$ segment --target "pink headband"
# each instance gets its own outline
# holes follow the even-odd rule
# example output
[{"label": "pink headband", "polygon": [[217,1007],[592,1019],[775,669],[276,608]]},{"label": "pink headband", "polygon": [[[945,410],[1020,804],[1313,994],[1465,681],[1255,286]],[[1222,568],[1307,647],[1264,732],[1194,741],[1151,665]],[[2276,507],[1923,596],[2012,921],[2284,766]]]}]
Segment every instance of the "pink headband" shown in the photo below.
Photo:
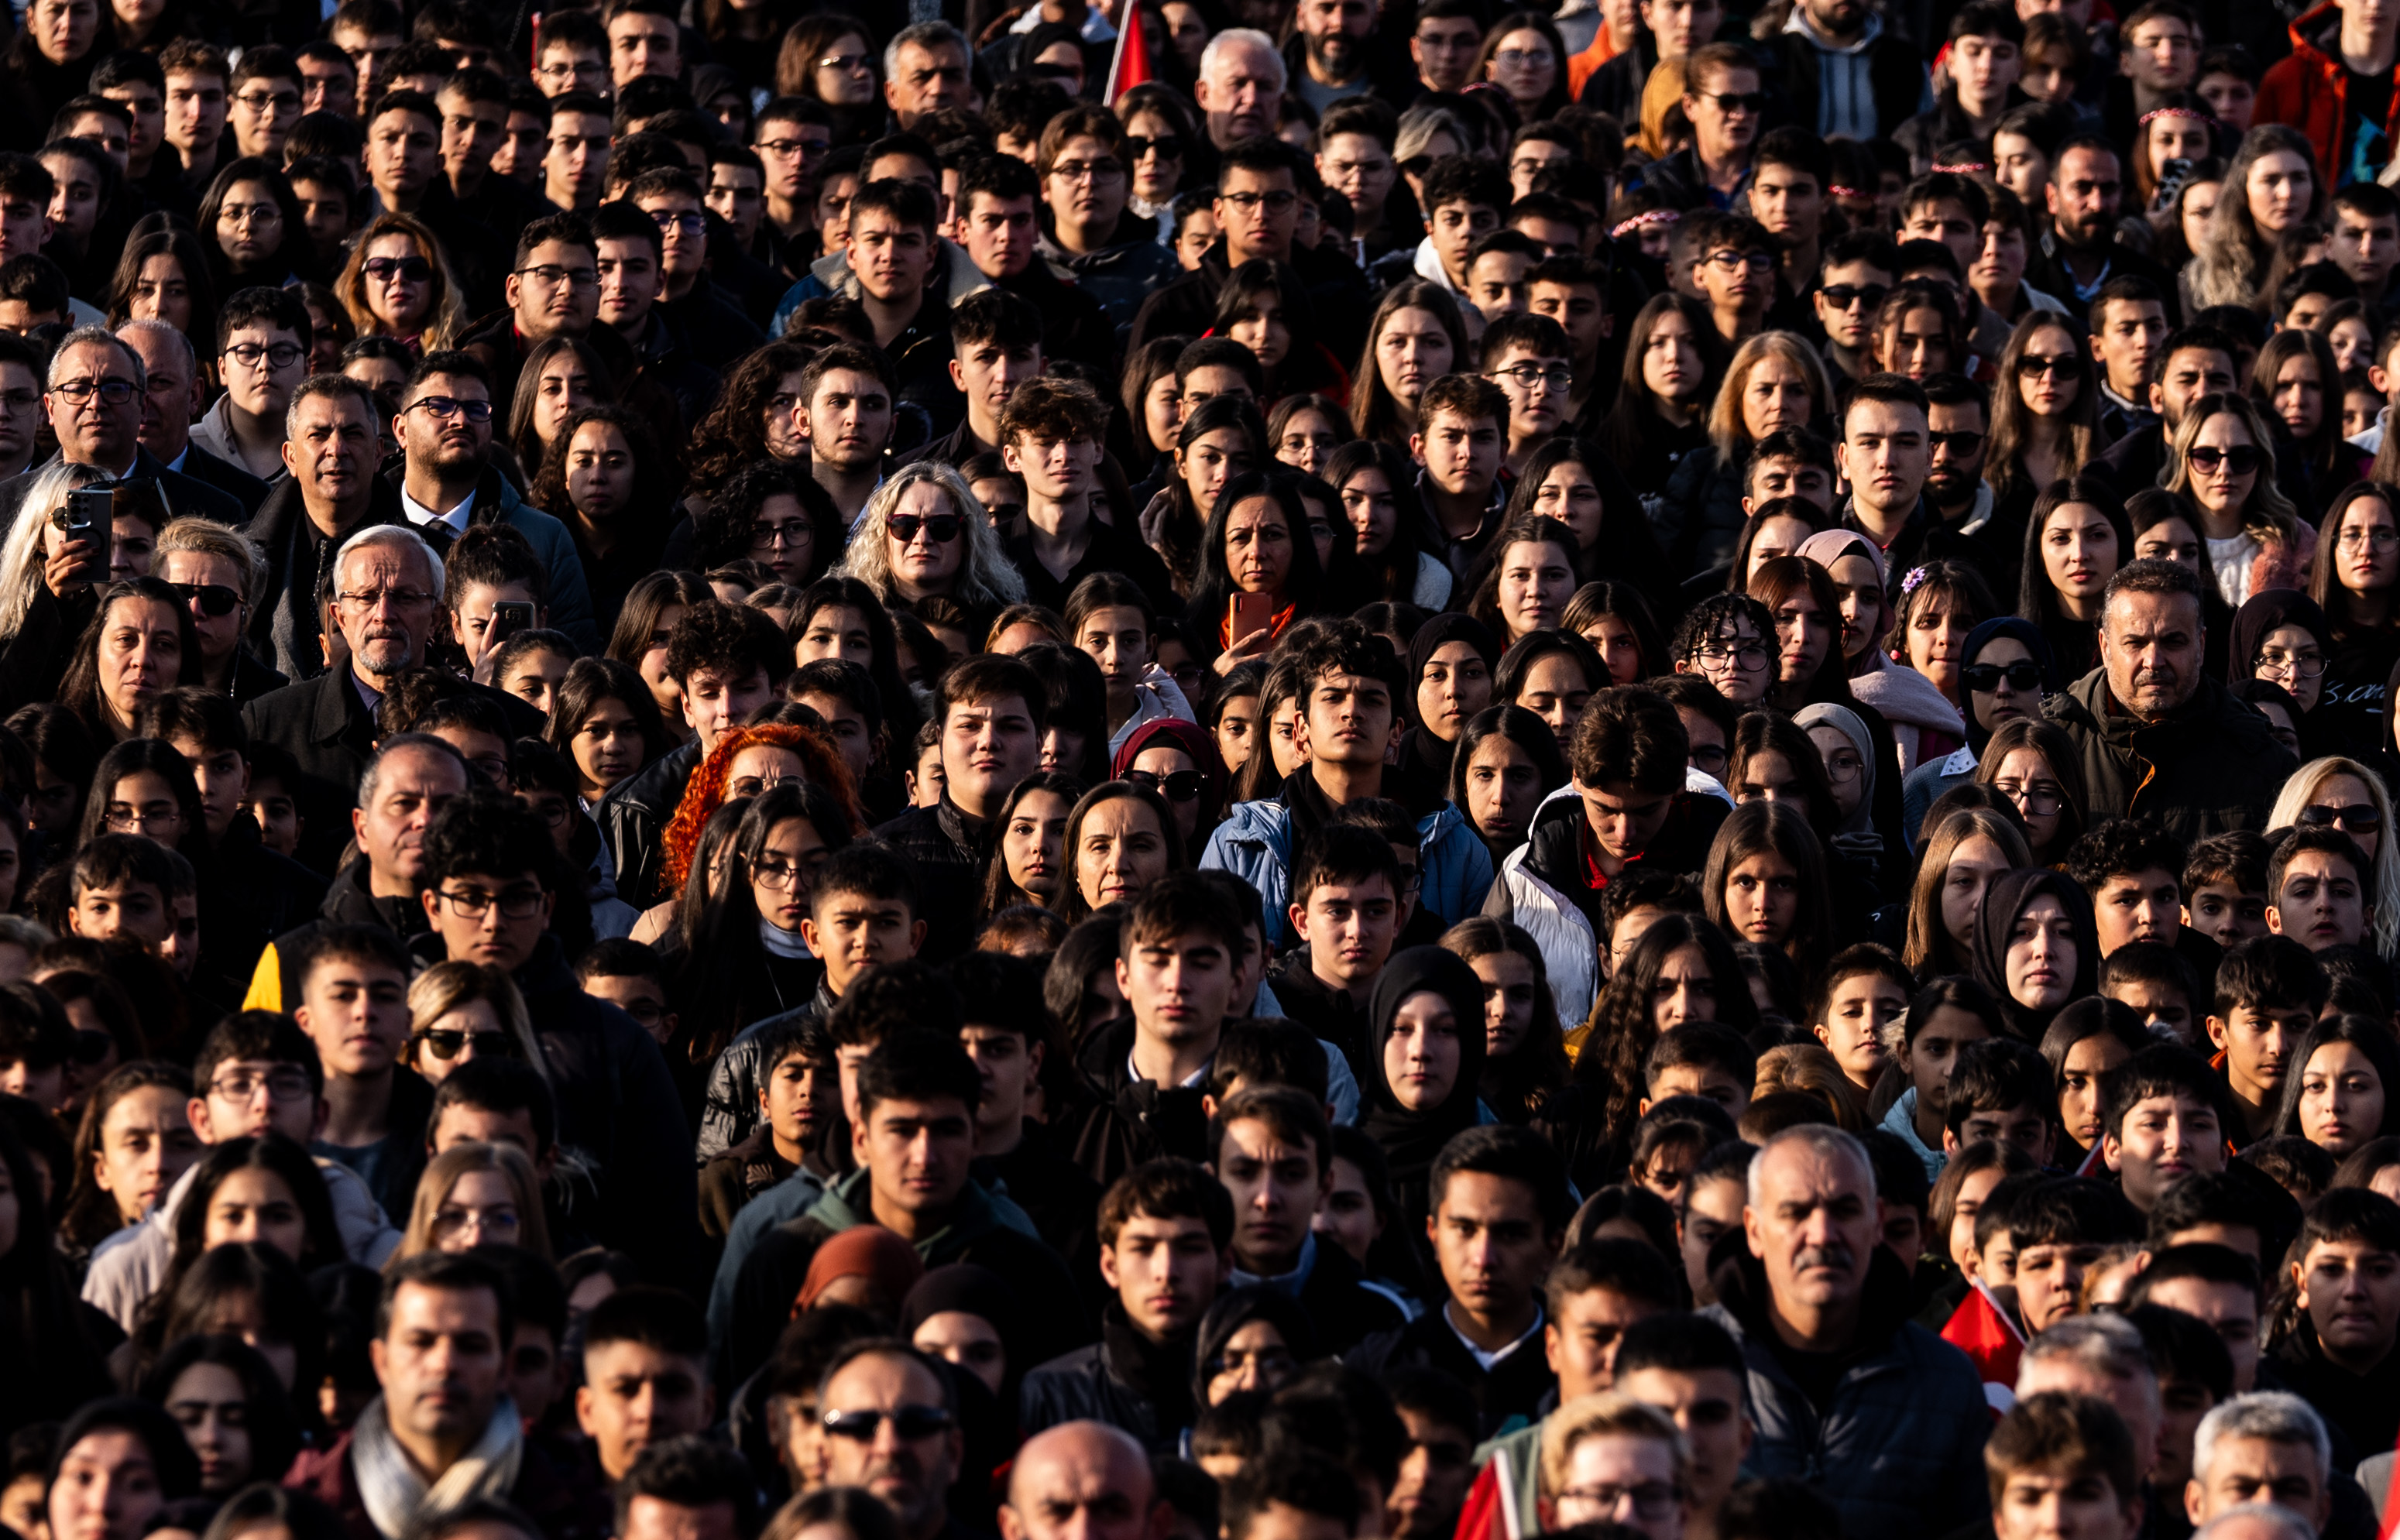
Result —
[{"label": "pink headband", "polygon": [[1646,226],[1670,225],[1679,221],[1681,216],[1679,211],[1661,209],[1643,211],[1612,227],[1609,233],[1611,239],[1620,239]]},{"label": "pink headband", "polygon": [[2213,124],[2216,120],[2212,115],[2196,109],[2179,105],[2159,108],[2144,116],[2138,120],[2137,127],[2146,128],[2152,120],[2163,117],[2179,117],[2189,118],[2202,123]]},{"label": "pink headband", "polygon": [[1851,198],[1861,198],[1872,196],[1859,189],[1836,184],[1831,185],[1830,190],[1835,197]]},{"label": "pink headband", "polygon": [[1984,172],[1990,169],[1987,164],[1977,162],[1947,163],[1937,162],[1932,169],[1937,172],[1968,175]]}]

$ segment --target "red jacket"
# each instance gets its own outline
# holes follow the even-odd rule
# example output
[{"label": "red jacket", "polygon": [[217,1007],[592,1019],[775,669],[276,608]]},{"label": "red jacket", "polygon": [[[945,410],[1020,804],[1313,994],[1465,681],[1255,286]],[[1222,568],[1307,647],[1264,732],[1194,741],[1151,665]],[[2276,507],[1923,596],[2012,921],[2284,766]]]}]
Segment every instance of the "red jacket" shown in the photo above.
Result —
[{"label": "red jacket", "polygon": [[[2342,184],[2342,168],[2336,165],[2346,108],[2347,74],[2337,46],[2340,19],[2338,7],[2327,0],[2289,25],[2292,53],[2268,69],[2258,91],[2253,123],[2280,123],[2299,129],[2311,142],[2323,184],[2329,189]],[[2400,139],[2400,89],[2393,91],[2383,129],[2388,138]]]}]

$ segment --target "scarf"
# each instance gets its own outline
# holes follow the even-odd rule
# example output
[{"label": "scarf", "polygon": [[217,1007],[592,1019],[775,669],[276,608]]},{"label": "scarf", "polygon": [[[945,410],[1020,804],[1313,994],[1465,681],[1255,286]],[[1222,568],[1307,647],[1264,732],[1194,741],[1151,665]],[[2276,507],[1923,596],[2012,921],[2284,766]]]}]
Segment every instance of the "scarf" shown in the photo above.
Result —
[{"label": "scarf", "polygon": [[2090,903],[2081,886],[2057,869],[2017,868],[1997,876],[1987,887],[1975,916],[1972,939],[1971,969],[1974,979],[1992,994],[2011,1031],[2026,1043],[2038,1045],[2058,1008],[2039,1009],[2020,1003],[2008,989],[2005,960],[2014,924],[2035,899],[2048,894],[2060,900],[2073,928],[2076,955],[2072,978],[2063,1005],[2097,993],[2098,942]]},{"label": "scarf", "polygon": [[[1439,947],[1409,947],[1395,953],[1379,977],[1370,1001],[1367,1062],[1361,1066],[1362,1110],[1359,1125],[1386,1153],[1396,1184],[1423,1183],[1437,1155],[1453,1136],[1479,1122],[1478,1093],[1486,1057],[1481,982],[1467,963]],[[1399,1007],[1412,996],[1429,991],[1442,996],[1452,1006],[1458,1027],[1461,1063],[1452,1090],[1440,1106],[1422,1111],[1408,1109],[1398,1100],[1387,1079],[1385,1050]]]},{"label": "scarf", "polygon": [[783,930],[762,917],[758,922],[758,934],[762,947],[770,957],[791,960],[814,960],[800,932]]},{"label": "scarf", "polygon": [[[1472,616],[1449,611],[1431,618],[1412,634],[1407,650],[1407,697],[1398,703],[1407,716],[1417,717],[1416,697],[1426,669],[1439,649],[1454,641],[1468,644],[1481,659],[1488,674],[1495,674],[1502,649],[1490,629]],[[1456,742],[1439,739],[1420,722],[1404,740],[1405,751],[1434,784],[1448,788]]]},{"label": "scarf", "polygon": [[381,1534],[394,1540],[422,1520],[451,1512],[478,1498],[504,1500],[516,1484],[524,1451],[521,1423],[511,1400],[501,1397],[479,1441],[429,1486],[389,1430],[384,1400],[379,1396],[361,1411],[353,1432],[350,1454],[352,1467],[368,1517]]},{"label": "scarf", "polygon": [[2226,661],[2226,681],[2230,686],[2240,685],[2252,677],[2252,664],[2269,634],[2288,624],[2308,630],[2322,653],[2329,658],[2334,651],[2328,621],[2323,610],[2304,594],[2289,589],[2269,589],[2251,595],[2235,614]]},{"label": "scarf", "polygon": [[1793,722],[1804,729],[1821,724],[1834,728],[1848,740],[1861,760],[1861,800],[1856,810],[1845,817],[1833,836],[1837,844],[1847,837],[1864,836],[1875,840],[1875,854],[1881,852],[1881,838],[1872,827],[1872,811],[1877,773],[1872,738],[1863,721],[1848,708],[1826,702],[1806,706],[1793,715]]}]

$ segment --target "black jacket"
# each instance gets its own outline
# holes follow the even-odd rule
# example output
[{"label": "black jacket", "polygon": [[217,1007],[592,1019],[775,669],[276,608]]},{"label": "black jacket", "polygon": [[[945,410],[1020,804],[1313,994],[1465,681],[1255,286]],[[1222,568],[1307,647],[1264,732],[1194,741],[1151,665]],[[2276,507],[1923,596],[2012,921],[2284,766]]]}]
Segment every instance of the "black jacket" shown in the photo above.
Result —
[{"label": "black jacket", "polygon": [[[1316,311],[1313,320],[1318,339],[1338,357],[1355,357],[1363,344],[1371,301],[1367,278],[1348,257],[1337,252],[1295,246],[1286,258],[1303,282]],[[1208,331],[1214,320],[1219,295],[1231,272],[1225,243],[1220,238],[1203,256],[1200,267],[1164,286],[1141,305],[1125,344],[1127,356],[1150,338],[1169,335],[1199,336]]]},{"label": "black jacket", "polygon": [[2236,698],[2215,677],[2203,675],[2190,700],[2157,724],[2141,722],[2117,706],[2103,669],[2097,669],[2043,702],[2043,715],[2065,731],[2077,749],[2092,821],[2114,817],[2151,817],[2171,836],[2187,842],[2242,828],[2264,830],[2269,810],[2286,778],[2298,767],[2296,756],[2273,739],[2264,715]]},{"label": "black jacket", "polygon": [[1047,1124],[1026,1119],[1016,1149],[1003,1155],[976,1160],[973,1178],[990,1191],[1013,1201],[1032,1220],[1042,1239],[1067,1261],[1096,1315],[1106,1289],[1098,1269],[1097,1210],[1103,1188],[1062,1152],[1063,1138]]},{"label": "black jacket", "polygon": [[1381,1381],[1392,1369],[1412,1366],[1436,1368],[1446,1371],[1466,1387],[1478,1410],[1478,1440],[1496,1437],[1512,1418],[1537,1421],[1544,1399],[1556,1390],[1556,1377],[1548,1365],[1539,1328],[1486,1370],[1447,1319],[1446,1303],[1436,1305],[1403,1327],[1370,1336],[1343,1356],[1345,1365]]},{"label": "black jacket", "polygon": [[[654,308],[664,313],[679,330],[694,359],[712,371],[720,374],[768,340],[762,326],[746,312],[739,298],[704,274],[691,292],[679,300],[662,301]],[[688,414],[688,421],[696,425],[700,416]]]},{"label": "black jacket", "polygon": [[1638,33],[1633,48],[1616,54],[1591,72],[1578,99],[1579,105],[1610,114],[1621,123],[1640,123],[1640,98],[1649,75],[1659,60],[1654,37],[1644,30]]},{"label": "black jacket", "polygon": [[1313,972],[1312,947],[1306,943],[1286,949],[1269,969],[1266,981],[1287,1018],[1308,1030],[1314,1036],[1339,1048],[1350,1061],[1353,1073],[1360,1073],[1359,1062],[1369,1039],[1366,1012],[1350,997],[1347,989],[1318,978]]},{"label": "black jacket", "polygon": [[187,444],[180,473],[234,497],[241,505],[245,518],[254,516],[268,492],[269,483],[195,444]]},{"label": "black jacket", "polygon": [[[1875,98],[1877,137],[1889,138],[1922,107],[1927,85],[1927,67],[1918,47],[1888,27],[1868,47],[1870,85]],[[1807,34],[1785,31],[1763,47],[1761,52],[1780,52],[1781,81],[1792,122],[1814,133],[1819,124],[1821,60],[1818,48]]]},{"label": "black jacket", "polygon": [[665,897],[661,839],[702,756],[697,739],[675,749],[612,789],[603,798],[595,816],[615,862],[619,896],[636,909],[648,908]]},{"label": "black jacket", "polygon": [[[644,416],[661,443],[679,443],[689,427],[672,392],[657,382],[645,379],[633,348],[612,329],[595,321],[583,339],[599,356],[618,384],[616,402]],[[516,386],[532,344],[516,330],[514,312],[503,307],[477,318],[455,346],[479,359],[491,373],[495,420],[509,420]]]},{"label": "black jacket", "polygon": [[873,830],[876,837],[908,859],[917,872],[927,936],[919,955],[930,961],[942,962],[971,948],[975,937],[975,912],[998,833],[987,821],[970,818],[946,795],[934,808],[913,808]]},{"label": "black jacket", "polygon": [[[196,514],[227,525],[239,525],[247,514],[238,497],[196,477],[170,470],[146,449],[138,448],[128,480],[154,479],[158,482],[170,516]],[[0,528],[11,527],[23,510],[23,502],[35,476],[60,459],[57,453],[31,468],[24,473],[0,482]],[[37,510],[36,513],[47,514],[49,510]]]},{"label": "black jacket", "polygon": [[1114,572],[1132,580],[1162,613],[1171,613],[1180,606],[1166,565],[1157,552],[1126,530],[1092,517],[1086,524],[1086,544],[1083,554],[1063,578],[1054,576],[1035,554],[1030,532],[1004,540],[1002,549],[1025,580],[1027,601],[1063,613],[1068,596],[1084,578],[1100,571]]},{"label": "black jacket", "polygon": [[1089,1420],[1110,1424],[1136,1438],[1154,1456],[1176,1455],[1192,1414],[1194,1340],[1187,1335],[1162,1342],[1146,1338],[1133,1327],[1122,1305],[1111,1300],[1102,1319],[1102,1340],[1036,1366],[1023,1377],[1018,1411],[1019,1431],[1027,1438],[1067,1422]]},{"label": "black jacket", "polygon": [[317,604],[339,546],[348,534],[373,525],[407,525],[397,486],[382,476],[370,476],[370,497],[365,514],[341,538],[327,538],[308,518],[297,482],[287,477],[270,486],[239,530],[264,552],[269,575],[264,596],[252,609],[245,639],[259,657],[291,678],[310,678],[323,672],[321,612]]},{"label": "black jacket", "polygon": [[1207,1119],[1200,1087],[1165,1086],[1134,1078],[1129,1066],[1136,1028],[1129,1017],[1091,1036],[1077,1055],[1078,1102],[1056,1120],[1070,1139],[1073,1162],[1103,1187],[1147,1160],[1168,1154],[1200,1163],[1207,1160]]},{"label": "black jacket", "polygon": [[1107,372],[1117,362],[1116,330],[1100,303],[1037,253],[1022,272],[996,281],[996,285],[1031,303],[1043,316],[1043,356],[1078,361]]},{"label": "black jacket", "polygon": [[656,386],[673,397],[685,424],[697,424],[716,400],[722,384],[720,374],[701,358],[687,329],[664,306],[653,306],[645,335],[637,343],[624,338],[635,359],[637,376]]},{"label": "black jacket", "polygon": [[1316,1329],[1318,1349],[1335,1356],[1343,1355],[1371,1335],[1398,1329],[1408,1322],[1407,1312],[1393,1295],[1365,1285],[1363,1269],[1344,1249],[1320,1237],[1313,1237],[1305,1249],[1314,1260],[1296,1297]]},{"label": "black jacket", "polygon": [[[2073,314],[2081,315],[2087,304],[2076,279],[2061,256],[2054,233],[2047,225],[2028,252],[2024,282],[2060,301]],[[2181,326],[2180,294],[2176,273],[2121,242],[2112,242],[2107,249],[2107,266],[2101,280],[2118,277],[2140,277],[2151,282],[2161,300],[2169,328]]]},{"label": "black jacket", "polygon": [[321,911],[329,889],[324,878],[265,846],[256,819],[238,813],[200,873],[201,968],[230,984],[229,993],[238,1000],[268,943]]},{"label": "black jacket", "polygon": [[98,610],[98,590],[89,585],[71,589],[64,596],[56,595],[36,577],[23,620],[17,631],[0,640],[0,715],[7,715],[27,704],[55,701],[75,644]]}]

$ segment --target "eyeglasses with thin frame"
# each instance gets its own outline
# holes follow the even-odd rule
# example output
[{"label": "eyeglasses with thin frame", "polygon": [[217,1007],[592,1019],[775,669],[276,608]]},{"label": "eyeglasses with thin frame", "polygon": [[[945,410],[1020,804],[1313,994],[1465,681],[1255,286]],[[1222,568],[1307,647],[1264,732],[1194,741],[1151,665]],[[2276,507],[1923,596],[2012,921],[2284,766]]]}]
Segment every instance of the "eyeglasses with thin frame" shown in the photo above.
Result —
[{"label": "eyeglasses with thin frame", "polygon": [[295,343],[259,344],[253,341],[228,345],[223,351],[223,356],[229,358],[246,368],[255,369],[263,360],[272,371],[293,367],[306,357],[307,349]]},{"label": "eyeglasses with thin frame", "polygon": [[565,283],[577,287],[596,287],[600,281],[596,267],[570,267],[555,264],[541,264],[514,270],[513,276],[533,278],[546,286],[555,288]]},{"label": "eyeglasses with thin frame", "polygon": [[431,1227],[437,1239],[452,1239],[471,1230],[480,1237],[511,1242],[521,1228],[521,1220],[512,1208],[472,1209],[445,1207],[436,1211]]},{"label": "eyeglasses with thin frame", "polygon": [[361,610],[371,611],[387,605],[396,610],[412,610],[430,606],[435,598],[434,594],[411,589],[386,587],[367,590],[337,592],[335,597],[336,601]]},{"label": "eyeglasses with thin frame", "polygon": [[1276,189],[1264,192],[1249,191],[1218,194],[1219,198],[1246,214],[1263,205],[1268,212],[1278,214],[1293,209],[1299,201],[1298,194],[1290,190]]},{"label": "eyeglasses with thin frame", "polygon": [[1665,1520],[1684,1498],[1683,1489],[1676,1483],[1665,1481],[1646,1481],[1630,1484],[1607,1483],[1562,1490],[1558,1497],[1593,1504],[1605,1514],[1616,1515],[1629,1503],[1638,1518],[1648,1520]]},{"label": "eyeglasses with thin frame", "polygon": [[102,821],[106,828],[113,833],[149,834],[179,825],[183,820],[182,811],[172,803],[156,802],[137,807],[125,803],[109,803],[104,810]]},{"label": "eyeglasses with thin frame", "polygon": [[317,1090],[306,1072],[298,1068],[280,1067],[264,1071],[242,1069],[226,1070],[209,1082],[208,1095],[238,1103],[252,1102],[263,1089],[272,1101],[288,1104],[314,1098]]},{"label": "eyeglasses with thin frame", "polygon": [[797,863],[777,855],[761,855],[750,863],[752,880],[757,884],[777,891],[788,892],[803,890],[811,886],[813,874],[824,863],[825,852]]},{"label": "eyeglasses with thin frame", "polygon": [[1073,184],[1089,183],[1104,185],[1121,180],[1125,174],[1124,167],[1114,159],[1087,161],[1063,161],[1055,163],[1051,169],[1051,175]]},{"label": "eyeglasses with thin frame", "polygon": [[2376,526],[2369,528],[2352,527],[2344,529],[2336,541],[2339,548],[2352,551],[2369,548],[2380,551],[2400,542],[2400,531],[2385,526]]},{"label": "eyeglasses with thin frame", "polygon": [[2001,779],[1992,783],[1992,789],[2017,806],[2022,813],[2034,816],[2048,816],[2058,812],[2066,802],[2063,788],[2053,782],[2027,782],[2012,779]]},{"label": "eyeglasses with thin frame", "polygon": [[2316,678],[2323,675],[2327,661],[2320,651],[2292,652],[2280,648],[2267,648],[2260,651],[2253,661],[2254,674],[2270,674],[2306,679]]}]

